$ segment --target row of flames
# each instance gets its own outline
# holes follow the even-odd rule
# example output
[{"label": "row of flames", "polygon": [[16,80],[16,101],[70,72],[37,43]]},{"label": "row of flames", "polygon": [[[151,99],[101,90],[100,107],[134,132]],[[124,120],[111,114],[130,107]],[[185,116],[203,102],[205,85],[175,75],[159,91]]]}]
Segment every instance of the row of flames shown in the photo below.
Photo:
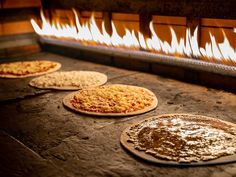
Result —
[{"label": "row of flames", "polygon": [[59,38],[67,38],[80,41],[81,42],[90,42],[106,46],[121,47],[136,49],[142,49],[154,52],[162,53],[170,55],[186,56],[192,58],[199,58],[209,60],[214,60],[215,62],[226,63],[236,63],[236,50],[230,45],[229,41],[224,32],[223,31],[224,39],[222,43],[217,43],[215,37],[210,32],[210,42],[207,42],[204,47],[199,47],[198,40],[198,28],[196,28],[192,36],[190,29],[186,29],[186,33],[185,38],[180,38],[178,41],[175,31],[170,26],[171,38],[171,42],[169,43],[159,38],[154,29],[153,22],[150,22],[151,37],[146,39],[141,32],[137,32],[137,36],[134,30],[125,29],[125,35],[121,36],[118,33],[113,21],[111,21],[112,31],[111,35],[106,31],[104,21],[102,23],[102,29],[100,30],[96,23],[94,16],[92,15],[89,21],[82,24],[81,23],[75,10],[73,10],[75,17],[75,24],[63,24],[58,21],[50,21],[46,19],[42,11],[41,10],[41,15],[42,25],[38,25],[35,20],[31,19],[31,23],[33,27],[37,34],[44,36],[54,37]]}]

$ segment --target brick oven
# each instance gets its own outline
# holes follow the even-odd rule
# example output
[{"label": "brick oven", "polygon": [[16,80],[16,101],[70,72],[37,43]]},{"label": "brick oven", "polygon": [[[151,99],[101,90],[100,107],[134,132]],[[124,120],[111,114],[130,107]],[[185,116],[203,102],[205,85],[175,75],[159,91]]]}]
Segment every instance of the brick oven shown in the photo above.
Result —
[{"label": "brick oven", "polygon": [[154,111],[136,116],[121,118],[96,117],[70,112],[61,104],[61,99],[69,92],[36,89],[28,86],[29,78],[21,79],[0,79],[0,118],[0,145],[0,176],[177,176],[232,176],[236,175],[234,163],[206,167],[202,166],[183,168],[153,164],[133,156],[122,147],[119,142],[119,137],[123,129],[137,120],[141,120],[148,116],[167,113],[182,113],[201,114],[214,117],[236,123],[236,30],[236,16],[235,12],[236,4],[233,0],[193,0],[189,1],[183,0],[176,1],[142,0],[74,0],[70,1],[60,0],[2,0],[0,4],[0,62],[40,59],[48,59],[62,63],[62,70],[90,70],[103,72],[108,75],[108,84],[116,83],[129,84],[148,87],[157,95],[160,104]]}]

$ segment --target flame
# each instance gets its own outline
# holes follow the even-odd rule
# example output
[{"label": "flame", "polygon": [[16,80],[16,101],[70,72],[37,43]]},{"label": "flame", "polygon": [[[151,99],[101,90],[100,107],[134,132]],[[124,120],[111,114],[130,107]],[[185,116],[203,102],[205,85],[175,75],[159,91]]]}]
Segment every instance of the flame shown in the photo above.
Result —
[{"label": "flame", "polygon": [[[60,38],[67,38],[77,40],[83,43],[96,44],[115,47],[120,47],[134,49],[142,49],[151,51],[170,55],[185,56],[192,58],[197,58],[209,60],[214,60],[214,61],[223,63],[232,62],[236,63],[236,50],[230,45],[229,41],[224,32],[223,33],[224,39],[222,43],[217,43],[214,35],[209,32],[210,38],[210,42],[207,42],[204,47],[199,47],[198,40],[198,29],[197,27],[192,35],[190,29],[186,29],[185,38],[178,39],[174,30],[170,26],[171,37],[171,41],[169,44],[167,41],[161,40],[155,32],[153,22],[150,22],[149,26],[151,33],[151,38],[145,38],[143,34],[138,31],[136,37],[135,31],[125,28],[125,33],[123,36],[119,35],[113,21],[111,21],[112,33],[111,35],[106,31],[104,21],[102,21],[102,26],[101,31],[97,25],[94,16],[92,15],[89,21],[84,23],[80,22],[77,12],[73,8],[73,12],[75,17],[75,24],[63,24],[59,22],[59,20],[50,22],[50,21],[46,19],[42,11],[41,12],[42,27],[37,24],[35,20],[31,19],[31,23],[36,33],[40,35],[45,36]],[[234,28],[234,32],[236,32],[236,28]]]}]

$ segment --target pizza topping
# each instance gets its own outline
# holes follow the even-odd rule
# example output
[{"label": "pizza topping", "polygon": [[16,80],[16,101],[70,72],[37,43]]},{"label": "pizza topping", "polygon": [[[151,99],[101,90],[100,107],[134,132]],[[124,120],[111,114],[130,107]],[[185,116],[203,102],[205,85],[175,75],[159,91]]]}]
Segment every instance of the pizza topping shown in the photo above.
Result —
[{"label": "pizza topping", "polygon": [[56,62],[48,61],[20,61],[22,62],[18,62],[6,63],[0,64],[0,74],[8,74],[10,75],[21,76],[25,75],[38,73],[47,71],[57,66],[57,64]]},{"label": "pizza topping", "polygon": [[203,116],[185,115],[175,115],[173,116],[163,116],[146,120],[141,123],[131,127],[127,133],[129,137],[129,142],[134,144],[135,149],[139,150],[158,158],[176,161],[181,162],[188,162],[214,159],[222,156],[231,155],[236,153],[236,127],[231,124],[226,124],[225,122],[212,118],[210,119]]},{"label": "pizza topping", "polygon": [[151,106],[154,101],[155,95],[151,92],[146,89],[139,87],[117,84],[115,85],[111,85],[103,86],[91,89],[83,90],[74,95],[73,100],[72,98],[71,103],[74,107],[84,111],[104,113],[125,113],[132,112],[144,109],[145,108]]},{"label": "pizza topping", "polygon": [[104,84],[107,80],[107,76],[103,74],[98,72],[86,71],[66,71],[64,72],[56,72],[39,77],[32,80],[30,84],[34,86],[45,87],[55,87],[72,86],[77,87],[80,89],[92,86],[96,86]]}]

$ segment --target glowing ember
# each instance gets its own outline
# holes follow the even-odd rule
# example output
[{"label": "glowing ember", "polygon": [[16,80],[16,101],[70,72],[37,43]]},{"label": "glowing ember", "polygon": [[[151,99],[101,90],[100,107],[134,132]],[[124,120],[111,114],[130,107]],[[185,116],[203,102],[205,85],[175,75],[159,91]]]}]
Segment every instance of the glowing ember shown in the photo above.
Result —
[{"label": "glowing ember", "polygon": [[[211,42],[205,44],[205,47],[199,47],[197,33],[199,28],[196,28],[192,36],[189,29],[187,28],[185,38],[178,39],[174,30],[170,26],[171,36],[171,43],[161,40],[157,35],[154,29],[153,22],[150,23],[151,38],[145,38],[141,32],[137,32],[138,36],[137,37],[134,30],[125,29],[125,36],[120,36],[117,31],[113,21],[111,21],[112,29],[112,33],[111,35],[106,31],[104,21],[102,23],[102,30],[99,29],[96,23],[94,16],[92,15],[89,21],[82,24],[81,23],[75,10],[73,10],[75,17],[75,24],[63,24],[58,21],[59,20],[50,22],[46,19],[42,11],[41,12],[42,26],[40,27],[32,18],[31,23],[36,33],[43,36],[47,36],[59,38],[64,38],[76,40],[82,42],[94,43],[107,46],[120,47],[130,48],[139,50],[140,48],[154,52],[162,53],[172,55],[178,55],[185,56],[193,58],[199,58],[208,60],[213,58],[216,62],[225,63],[236,63],[236,51],[230,44],[226,36],[223,31],[224,39],[222,43],[217,43],[214,36],[210,33],[210,38]],[[234,33],[236,30],[234,27]]]}]

